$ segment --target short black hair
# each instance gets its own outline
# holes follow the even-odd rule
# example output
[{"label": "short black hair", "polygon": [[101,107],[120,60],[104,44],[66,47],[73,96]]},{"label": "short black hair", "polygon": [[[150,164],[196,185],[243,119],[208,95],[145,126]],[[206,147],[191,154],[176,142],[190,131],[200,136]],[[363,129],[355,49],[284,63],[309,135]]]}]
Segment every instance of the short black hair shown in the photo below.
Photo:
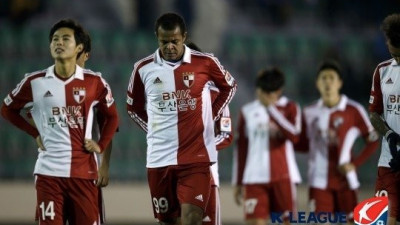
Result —
[{"label": "short black hair", "polygon": [[185,22],[183,18],[183,17],[175,13],[165,13],[158,18],[155,23],[155,32],[158,36],[158,28],[161,27],[166,30],[174,30],[177,26],[180,28],[182,35],[186,33],[187,31]]},{"label": "short black hair", "polygon": [[384,33],[386,38],[389,40],[391,45],[397,48],[400,48],[400,14],[391,14],[384,19],[381,25],[381,29]]},{"label": "short black hair", "polygon": [[91,51],[91,38],[88,32],[85,32],[85,34],[83,44],[84,47],[82,52],[86,53],[90,53]]},{"label": "short black hair", "polygon": [[327,59],[323,61],[319,65],[317,73],[317,77],[318,79],[319,75],[322,70],[330,69],[335,70],[341,80],[343,79],[343,78],[340,65],[339,64],[336,60],[331,59]]},{"label": "short black hair", "polygon": [[186,45],[188,47],[191,49],[201,52],[203,51],[194,43],[192,42],[187,42]]},{"label": "short black hair", "polygon": [[86,31],[84,29],[79,23],[74,20],[70,19],[63,19],[54,24],[50,31],[49,38],[50,43],[54,34],[58,29],[63,28],[69,28],[73,30],[74,30],[74,36],[76,44],[77,45],[78,45],[84,42],[85,36]]},{"label": "short black hair", "polygon": [[285,78],[283,73],[279,68],[275,67],[271,67],[271,68],[261,70],[258,74],[256,81],[256,87],[262,89],[262,91],[267,92],[267,93],[276,91],[280,89],[284,86],[285,82]]}]

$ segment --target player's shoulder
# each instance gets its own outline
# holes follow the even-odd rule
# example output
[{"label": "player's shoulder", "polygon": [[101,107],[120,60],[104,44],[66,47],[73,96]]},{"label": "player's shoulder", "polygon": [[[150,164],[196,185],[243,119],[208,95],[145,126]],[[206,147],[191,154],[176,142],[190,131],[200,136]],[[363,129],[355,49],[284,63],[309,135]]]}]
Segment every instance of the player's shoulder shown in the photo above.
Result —
[{"label": "player's shoulder", "polygon": [[90,69],[88,69],[84,68],[82,71],[84,75],[97,77],[100,78],[102,77],[102,73],[100,72],[96,72]]},{"label": "player's shoulder", "polygon": [[247,112],[255,109],[261,107],[261,102],[260,104],[259,100],[254,100],[245,104],[241,107],[242,112]]},{"label": "player's shoulder", "polygon": [[139,68],[149,64],[150,63],[154,61],[155,57],[155,53],[152,54],[139,60],[134,63],[134,68],[138,69]]},{"label": "player's shoulder", "polygon": [[393,63],[394,59],[392,58],[390,59],[389,59],[379,63],[376,68],[379,69],[385,68],[388,67]]},{"label": "player's shoulder", "polygon": [[191,49],[191,53],[192,57],[199,58],[210,59],[215,58],[215,57],[213,53],[201,52]]},{"label": "player's shoulder", "polygon": [[24,74],[24,78],[30,78],[41,77],[46,75],[48,69],[41,69],[43,70],[39,70],[32,72],[31,72]]},{"label": "player's shoulder", "polygon": [[356,110],[360,112],[364,112],[365,110],[363,105],[357,101],[350,98],[347,98],[347,108]]},{"label": "player's shoulder", "polygon": [[306,104],[303,108],[305,110],[303,110],[305,113],[311,111],[316,110],[318,107],[318,101],[320,100],[315,100],[310,103]]}]

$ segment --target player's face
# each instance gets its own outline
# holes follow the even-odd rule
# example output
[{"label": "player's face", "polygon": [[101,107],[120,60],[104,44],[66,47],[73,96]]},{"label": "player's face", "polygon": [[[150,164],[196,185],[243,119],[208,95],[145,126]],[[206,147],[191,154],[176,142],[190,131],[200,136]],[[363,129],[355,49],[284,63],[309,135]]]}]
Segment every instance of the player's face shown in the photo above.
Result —
[{"label": "player's face", "polygon": [[339,95],[341,87],[342,87],[342,81],[336,71],[332,69],[326,69],[321,71],[320,70],[316,83],[317,89],[318,89],[320,93],[322,98],[328,98],[333,97]]},{"label": "player's face", "polygon": [[266,106],[268,106],[276,103],[279,99],[281,95],[282,91],[282,89],[279,89],[275,91],[270,92],[266,92],[261,89],[262,88],[258,88],[257,87],[256,92],[257,97],[262,104]]},{"label": "player's face", "polygon": [[399,65],[400,61],[400,48],[397,48],[390,44],[389,40],[387,43],[388,49],[391,55],[396,61]]},{"label": "player's face", "polygon": [[61,60],[76,59],[77,55],[83,48],[82,44],[76,45],[76,43],[73,30],[69,28],[61,28],[57,30],[54,32],[50,45],[50,49],[52,57],[56,60]]},{"label": "player's face", "polygon": [[176,61],[181,59],[184,53],[184,44],[186,37],[186,33],[182,34],[182,33],[179,26],[176,26],[174,30],[164,30],[161,26],[158,28],[158,32],[157,39],[158,37],[159,50],[160,48],[162,58],[168,61]]}]

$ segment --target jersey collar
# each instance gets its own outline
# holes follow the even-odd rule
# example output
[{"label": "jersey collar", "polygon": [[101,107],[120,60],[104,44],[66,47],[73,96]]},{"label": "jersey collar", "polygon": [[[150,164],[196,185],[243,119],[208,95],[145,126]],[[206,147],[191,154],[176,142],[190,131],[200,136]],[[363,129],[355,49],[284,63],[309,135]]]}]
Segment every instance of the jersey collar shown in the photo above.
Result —
[{"label": "jersey collar", "polygon": [[[190,48],[189,48],[185,45],[184,44],[185,49],[184,54],[182,60],[183,63],[191,63],[191,52]],[[163,65],[164,61],[161,56],[160,53],[159,48],[158,48],[155,53],[155,55],[154,62],[161,65],[162,63]]]},{"label": "jersey collar", "polygon": [[[74,74],[70,77],[74,77],[74,79],[77,79],[84,80],[83,71],[83,70],[80,66],[76,65],[75,74]],[[54,78],[56,77],[54,71],[54,69],[55,65],[53,65],[51,66],[47,69],[45,77],[49,78],[50,77]]]},{"label": "jersey collar", "polygon": [[[340,98],[339,104],[334,107],[330,108],[329,109],[333,111],[337,110],[344,111],[346,107],[348,100],[347,96],[343,94],[342,94]],[[323,105],[323,103],[322,99],[319,99],[317,105],[321,108],[325,108],[323,107],[327,108],[327,107]]]}]

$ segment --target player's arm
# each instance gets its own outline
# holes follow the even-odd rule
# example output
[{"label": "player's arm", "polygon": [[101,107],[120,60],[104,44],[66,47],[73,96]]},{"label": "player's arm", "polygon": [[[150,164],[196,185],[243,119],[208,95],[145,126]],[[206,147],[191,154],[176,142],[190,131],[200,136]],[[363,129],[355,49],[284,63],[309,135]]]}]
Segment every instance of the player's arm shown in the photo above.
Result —
[{"label": "player's arm", "polygon": [[[112,95],[111,89],[105,80],[101,77],[101,83],[98,88],[99,88],[98,93],[100,93],[99,98],[98,96],[99,101],[98,106],[98,113],[104,117],[104,124],[102,130],[101,128],[101,133],[99,141],[98,140],[99,153],[103,153],[110,142],[118,127],[118,120],[119,120],[114,99]],[[85,148],[90,151],[91,150],[86,146],[87,142],[97,144],[92,140],[85,140]]]},{"label": "player's arm", "polygon": [[378,66],[375,70],[373,75],[371,91],[369,103],[369,109],[370,115],[369,115],[371,123],[375,129],[381,136],[385,137],[385,140],[388,142],[391,154],[392,154],[393,158],[397,155],[397,146],[400,142],[400,135],[391,129],[390,127],[381,115],[382,115],[384,110],[382,92],[381,88],[380,71]]},{"label": "player's arm", "polygon": [[245,120],[244,118],[242,110],[239,116],[237,145],[235,149],[234,148],[233,161],[233,170],[232,183],[235,185],[234,190],[234,197],[235,201],[239,206],[242,202],[243,197],[242,188],[242,183],[245,166],[248,150],[248,137],[247,137]]},{"label": "player's arm", "polygon": [[127,93],[127,110],[128,114],[132,120],[136,123],[147,133],[147,126],[148,118],[145,106],[146,106],[146,101],[145,90],[144,85],[140,77],[138,70],[138,66],[136,63],[130,79],[128,88]]},{"label": "player's arm", "polygon": [[235,80],[228,71],[226,71],[215,57],[211,57],[210,69],[209,73],[216,86],[219,90],[219,94],[213,103],[212,108],[213,112],[214,120],[217,120],[220,116],[223,110],[229,103],[232,99],[236,91],[237,85]]},{"label": "player's arm", "polygon": [[216,146],[217,150],[220,150],[226,148],[232,143],[233,137],[232,126],[229,108],[225,107],[220,118],[215,122],[216,136],[215,141],[216,139]]},{"label": "player's arm", "polygon": [[104,152],[102,153],[101,163],[98,172],[98,179],[96,183],[97,186],[100,187],[104,187],[108,185],[109,181],[109,168],[111,155],[112,149],[112,139]]},{"label": "player's arm", "polygon": [[299,136],[299,141],[295,143],[294,142],[294,147],[295,151],[303,153],[307,153],[309,150],[309,139],[307,135],[307,128],[306,121],[304,113],[302,113],[301,128],[301,132]]},{"label": "player's arm", "polygon": [[[104,187],[108,185],[109,181],[109,168],[111,155],[112,149],[112,139],[101,156],[101,161],[98,172],[98,178],[96,184],[99,187]],[[101,133],[104,128],[105,120],[101,113],[97,113],[97,122],[99,126],[100,137]]]},{"label": "player's arm", "polygon": [[370,120],[368,118],[367,112],[362,108],[360,107],[359,113],[356,115],[358,123],[357,126],[360,131],[362,136],[365,143],[365,145],[358,156],[353,159],[352,162],[353,163],[355,167],[359,167],[361,165],[378,149],[379,143],[379,136],[378,134],[372,125]]},{"label": "player's arm", "polygon": [[15,126],[20,129],[24,131],[34,138],[36,139],[40,136],[39,131],[26,120],[21,114],[21,110],[24,108],[31,107],[33,101],[32,92],[30,84],[30,80],[26,76],[17,86],[12,92],[7,95],[1,107],[1,115]]},{"label": "player's arm", "polygon": [[268,112],[272,119],[278,126],[285,137],[294,143],[297,143],[299,139],[301,131],[301,112],[300,108],[297,104],[293,103],[289,103],[289,104],[288,108],[289,112],[287,117],[278,110],[275,105],[271,105],[267,107]]}]

